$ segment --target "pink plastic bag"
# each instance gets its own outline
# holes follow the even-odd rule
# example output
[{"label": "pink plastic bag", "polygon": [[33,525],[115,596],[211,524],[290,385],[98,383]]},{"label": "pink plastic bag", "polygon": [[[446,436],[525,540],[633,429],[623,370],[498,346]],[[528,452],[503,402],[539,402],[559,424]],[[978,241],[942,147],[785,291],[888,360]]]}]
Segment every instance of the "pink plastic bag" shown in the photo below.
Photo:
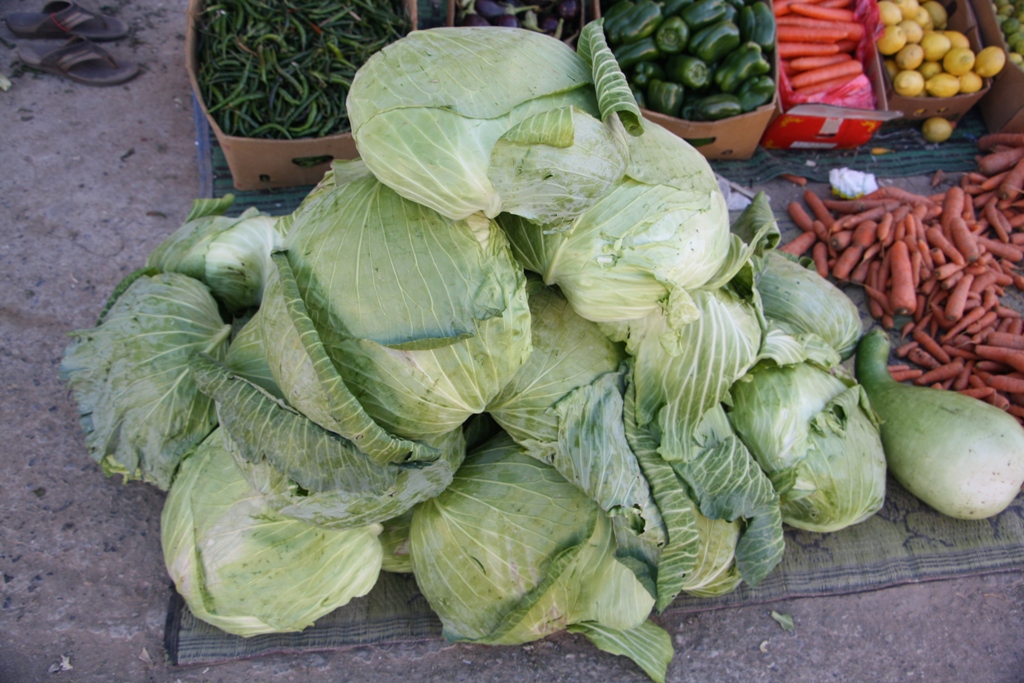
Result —
[{"label": "pink plastic bag", "polygon": [[[779,78],[779,92],[784,112],[797,104],[817,103],[862,109],[876,109],[876,99],[870,79],[863,74],[844,84],[808,95],[800,95],[793,89],[788,77],[780,67]],[[864,26],[865,30],[855,50],[855,58],[866,67],[874,57],[875,42],[880,29],[880,19],[876,0],[855,0],[854,11],[855,20]]]}]

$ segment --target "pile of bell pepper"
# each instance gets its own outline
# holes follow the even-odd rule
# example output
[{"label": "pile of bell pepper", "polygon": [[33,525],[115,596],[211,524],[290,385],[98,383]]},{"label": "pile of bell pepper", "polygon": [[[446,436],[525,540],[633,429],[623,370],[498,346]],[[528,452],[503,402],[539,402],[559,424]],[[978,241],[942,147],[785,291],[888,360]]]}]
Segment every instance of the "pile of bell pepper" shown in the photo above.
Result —
[{"label": "pile of bell pepper", "polygon": [[619,0],[603,11],[606,38],[641,108],[662,114],[693,121],[713,121],[748,112],[771,101],[777,86],[771,75],[771,62],[776,40],[775,17],[766,0]]}]

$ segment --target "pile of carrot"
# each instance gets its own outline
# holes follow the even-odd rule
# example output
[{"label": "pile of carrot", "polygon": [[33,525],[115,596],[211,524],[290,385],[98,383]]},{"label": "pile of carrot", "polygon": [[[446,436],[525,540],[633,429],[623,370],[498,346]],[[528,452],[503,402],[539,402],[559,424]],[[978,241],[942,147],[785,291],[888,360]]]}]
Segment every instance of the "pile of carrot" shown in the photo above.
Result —
[{"label": "pile of carrot", "polygon": [[849,82],[863,74],[863,66],[854,53],[864,33],[864,26],[856,20],[852,10],[853,0],[778,0],[773,4],[777,27],[777,47],[782,69],[796,94],[807,95],[825,91]]},{"label": "pile of carrot", "polygon": [[792,201],[787,210],[803,233],[781,249],[796,256],[810,252],[819,275],[863,286],[870,312],[887,330],[896,326],[896,317],[910,317],[900,330],[905,341],[894,353],[914,364],[890,366],[890,372],[897,380],[956,391],[987,401],[1011,413],[1024,425],[1024,320],[1019,312],[1003,304],[1005,289],[1012,286],[1024,292],[1024,277],[1017,270],[1024,260],[1024,134],[990,134],[979,139],[978,172],[965,173],[958,184],[941,193],[925,196],[888,186],[857,200],[822,199],[808,189],[803,195],[807,207]]}]

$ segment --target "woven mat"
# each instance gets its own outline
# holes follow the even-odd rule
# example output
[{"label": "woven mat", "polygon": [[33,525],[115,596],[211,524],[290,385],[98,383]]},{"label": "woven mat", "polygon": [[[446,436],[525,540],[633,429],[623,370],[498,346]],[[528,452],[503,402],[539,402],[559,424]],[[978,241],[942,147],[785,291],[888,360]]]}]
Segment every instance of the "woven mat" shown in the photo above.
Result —
[{"label": "woven mat", "polygon": [[[681,596],[668,610],[691,612],[771,602],[784,599],[836,595],[874,590],[892,586],[972,575],[1024,569],[1024,495],[998,517],[977,521],[954,520],[930,510],[890,479],[884,509],[864,523],[834,533],[818,534],[786,528],[786,551],[780,564],[756,589],[743,585],[736,591],[720,598],[702,599]],[[410,575],[383,573],[376,587],[367,595],[331,613],[303,632],[243,638],[229,635],[195,618],[178,595],[172,595],[165,633],[165,647],[173,663],[181,665],[199,664],[271,654],[343,649],[355,646],[440,638],[441,627]]]}]

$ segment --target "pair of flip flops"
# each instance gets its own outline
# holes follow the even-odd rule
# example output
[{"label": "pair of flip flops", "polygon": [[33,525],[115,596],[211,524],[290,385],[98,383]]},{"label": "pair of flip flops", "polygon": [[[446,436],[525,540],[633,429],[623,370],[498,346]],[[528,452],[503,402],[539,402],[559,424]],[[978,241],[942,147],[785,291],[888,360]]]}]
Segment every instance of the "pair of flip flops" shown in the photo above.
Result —
[{"label": "pair of flip flops", "polygon": [[124,21],[96,13],[67,0],[55,0],[46,4],[41,13],[13,13],[4,17],[8,27],[18,37],[43,39],[66,38],[65,42],[55,48],[52,43],[26,43],[19,46],[18,55],[22,62],[31,68],[64,77],[76,82],[97,86],[117,85],[133,78],[139,71],[138,65],[130,62],[121,63],[94,42],[115,40],[127,36],[128,28]]}]

